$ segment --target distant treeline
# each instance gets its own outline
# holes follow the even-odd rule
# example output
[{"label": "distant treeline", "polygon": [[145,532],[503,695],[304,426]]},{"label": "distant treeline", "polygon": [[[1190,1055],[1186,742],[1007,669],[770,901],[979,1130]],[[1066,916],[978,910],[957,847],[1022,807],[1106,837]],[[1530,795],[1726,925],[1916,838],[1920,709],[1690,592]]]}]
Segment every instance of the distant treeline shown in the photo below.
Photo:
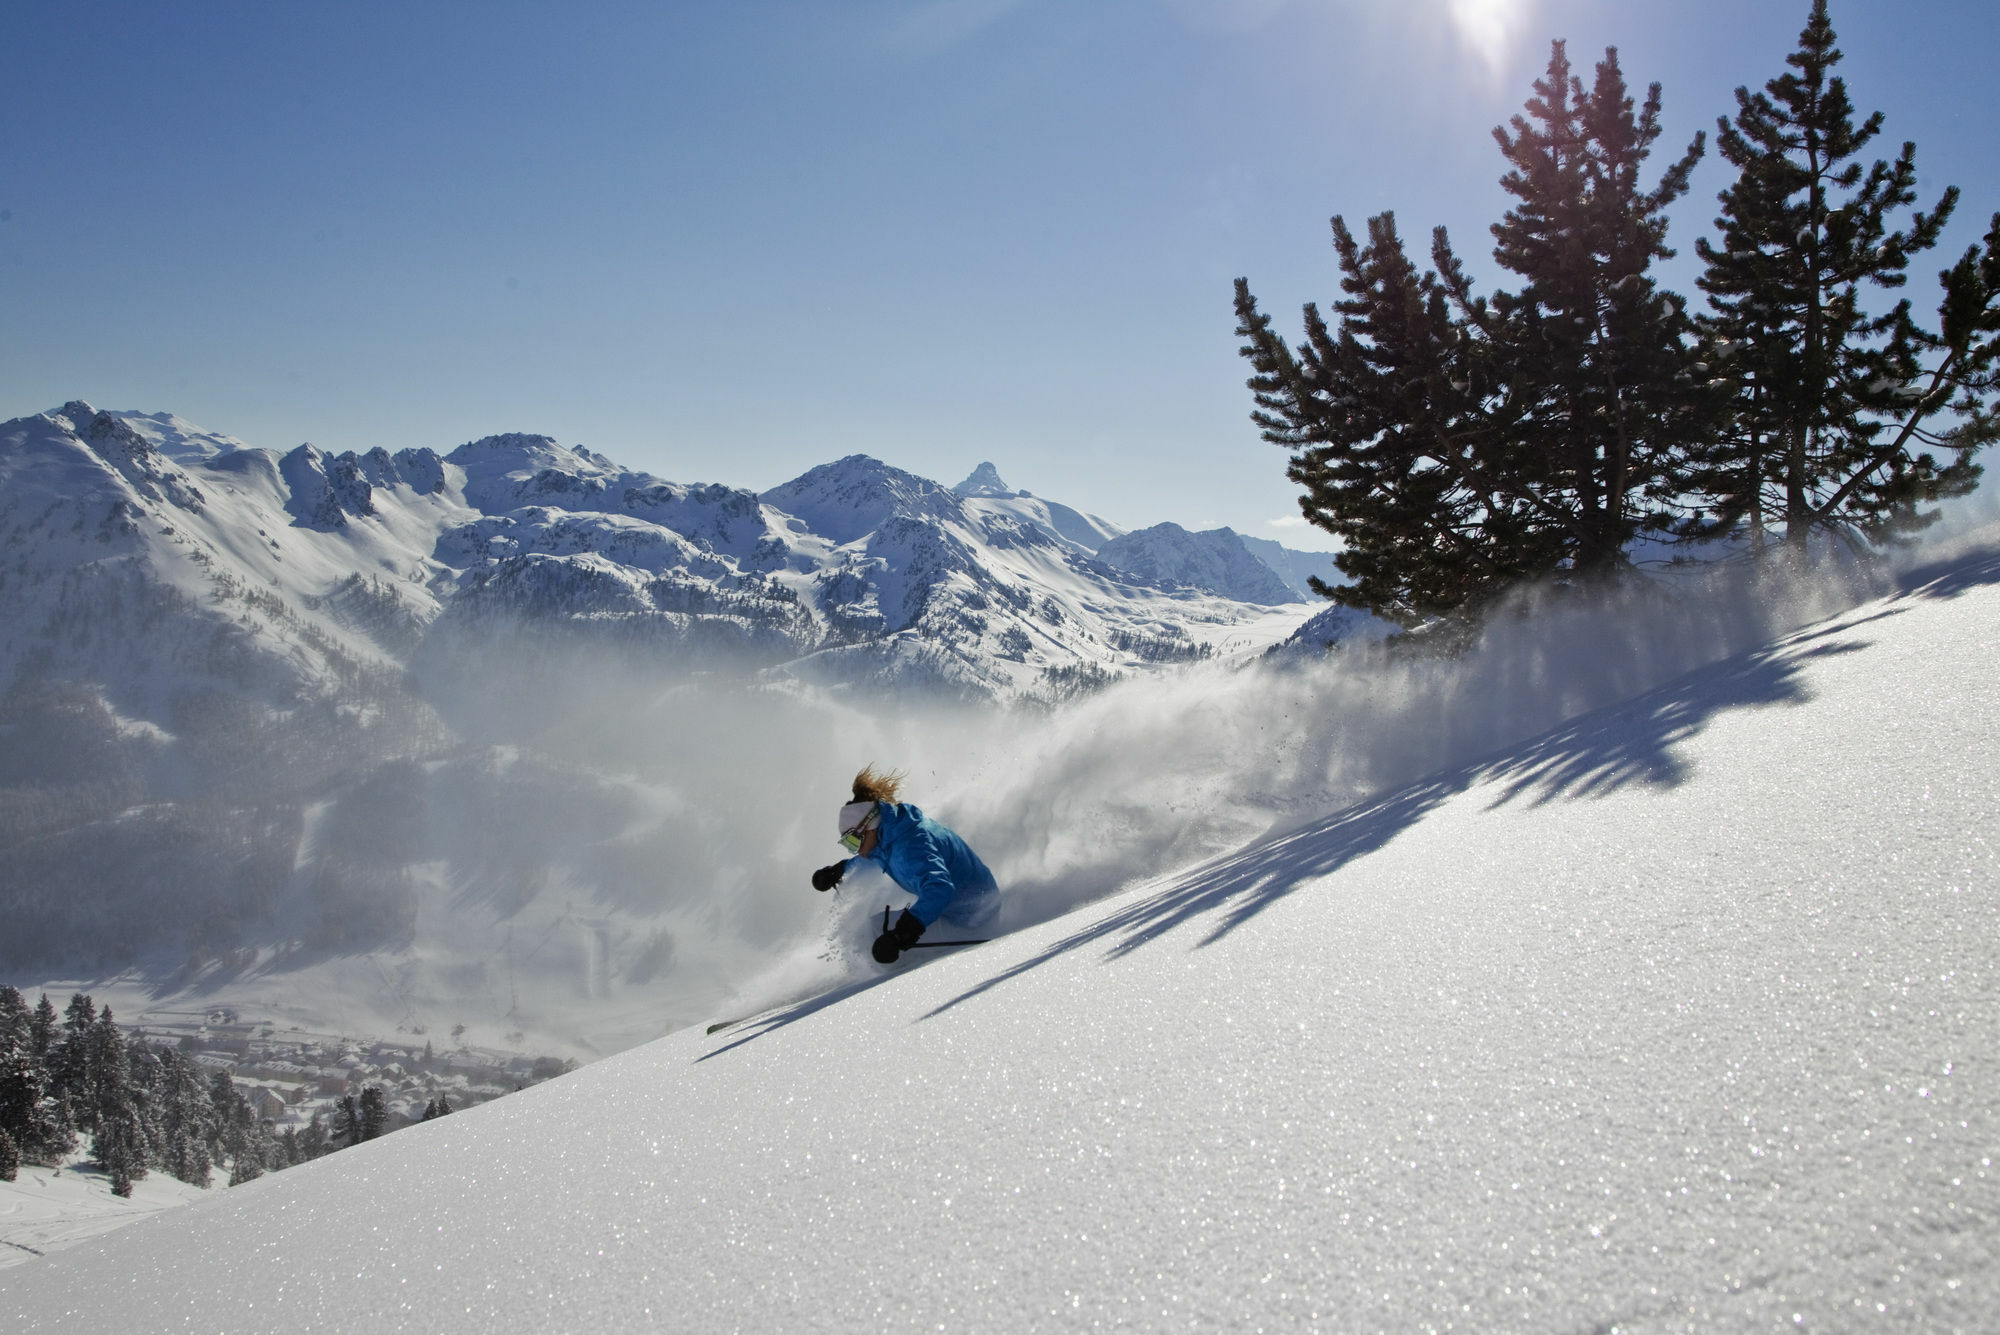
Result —
[{"label": "distant treeline", "polygon": [[[226,1070],[204,1075],[179,1048],[123,1034],[108,1006],[99,1011],[88,994],[75,994],[61,1018],[45,993],[31,1009],[15,987],[0,987],[0,1180],[14,1181],[22,1162],[53,1166],[65,1163],[88,1136],[91,1156],[109,1177],[115,1194],[129,1197],[134,1184],[154,1168],[204,1188],[222,1170],[231,1186],[379,1136],[392,1129],[383,1090],[372,1084],[338,1101],[331,1122],[316,1113],[305,1126],[276,1131],[272,1120],[260,1117]],[[453,1111],[442,1095],[425,1106],[424,1121]]]},{"label": "distant treeline", "polygon": [[1626,571],[1646,548],[1722,541],[1735,551],[1805,553],[1839,543],[1861,553],[1934,522],[1925,505],[1970,491],[1980,474],[1973,455],[2000,435],[2000,213],[1982,241],[1945,265],[1929,298],[1902,297],[1914,261],[1938,245],[1960,199],[1954,186],[1922,208],[1913,143],[1874,159],[1882,113],[1859,117],[1836,68],[1841,60],[1825,0],[1816,1],[1785,70],[1759,90],[1737,89],[1735,115],[1717,120],[1719,150],[1736,175],[1721,195],[1716,238],[1696,241],[1705,312],[1656,281],[1654,263],[1669,258],[1667,209],[1688,191],[1705,135],[1650,182],[1645,163],[1663,131],[1660,85],[1636,100],[1611,49],[1589,79],[1577,76],[1560,41],[1523,112],[1496,130],[1511,207],[1493,228],[1495,262],[1518,286],[1479,295],[1443,228],[1433,231],[1428,271],[1410,259],[1392,213],[1376,215],[1358,237],[1338,215],[1331,221],[1343,289],[1331,321],[1308,303],[1300,344],[1288,347],[1239,278],[1235,310],[1264,437],[1288,450],[1305,518],[1341,538],[1342,587],[1313,582],[1321,594],[1411,627],[1442,618],[1465,626],[1505,590],[1527,580],[1585,581]]}]

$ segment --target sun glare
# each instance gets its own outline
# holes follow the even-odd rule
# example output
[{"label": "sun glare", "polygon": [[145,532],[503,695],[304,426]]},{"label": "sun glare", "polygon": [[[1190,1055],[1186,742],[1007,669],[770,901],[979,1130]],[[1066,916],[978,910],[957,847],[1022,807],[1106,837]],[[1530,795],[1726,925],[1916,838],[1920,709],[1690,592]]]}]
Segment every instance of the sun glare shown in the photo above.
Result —
[{"label": "sun glare", "polygon": [[1503,73],[1523,25],[1528,0],[1447,0],[1448,13],[1460,40],[1468,51],[1484,63],[1489,73],[1496,77]]}]

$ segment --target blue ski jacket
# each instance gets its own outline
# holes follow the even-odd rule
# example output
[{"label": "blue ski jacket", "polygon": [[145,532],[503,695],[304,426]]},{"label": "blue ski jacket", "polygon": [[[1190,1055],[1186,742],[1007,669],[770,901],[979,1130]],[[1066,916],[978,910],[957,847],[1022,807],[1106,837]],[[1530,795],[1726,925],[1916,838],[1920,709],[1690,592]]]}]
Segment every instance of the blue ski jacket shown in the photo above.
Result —
[{"label": "blue ski jacket", "polygon": [[869,854],[848,859],[849,867],[867,860],[876,864],[901,888],[917,897],[908,910],[928,927],[940,918],[961,926],[976,927],[997,911],[998,888],[993,875],[971,848],[952,830],[926,816],[915,805],[882,802],[878,841]]}]

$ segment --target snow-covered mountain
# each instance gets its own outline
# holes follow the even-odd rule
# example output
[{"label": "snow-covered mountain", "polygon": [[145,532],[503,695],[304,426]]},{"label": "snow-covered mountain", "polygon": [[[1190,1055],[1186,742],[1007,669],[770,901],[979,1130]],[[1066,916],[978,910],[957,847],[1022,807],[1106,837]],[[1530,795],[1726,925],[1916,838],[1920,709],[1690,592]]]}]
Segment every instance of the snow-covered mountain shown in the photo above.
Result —
[{"label": "snow-covered mountain", "polygon": [[976,512],[1005,513],[1078,547],[1117,569],[1166,586],[1191,588],[1254,604],[1275,605],[1293,601],[1320,602],[1307,581],[1313,575],[1332,585],[1342,580],[1331,553],[1295,550],[1273,541],[1240,535],[1227,528],[1192,533],[1170,522],[1132,533],[1102,519],[1009,487],[991,462],[984,462],[952,489]]},{"label": "snow-covered mountain", "polygon": [[1007,515],[1038,528],[1091,554],[1125,530],[1105,519],[1008,487],[991,462],[984,462],[952,490],[969,503],[968,509],[975,514]]},{"label": "snow-covered mountain", "polygon": [[1165,523],[1126,533],[1100,546],[1096,555],[1108,564],[1165,584],[1191,586],[1246,602],[1268,605],[1301,601],[1299,594],[1262,558],[1252,552],[1242,537],[1227,527],[1193,533],[1174,523]]},{"label": "snow-covered mountain", "polygon": [[[24,1332],[381,1328],[431,1331],[1134,1328],[1503,1331],[1985,1330],[2000,1299],[2000,1063],[2000,867],[1992,842],[2000,732],[1989,683],[2000,636],[2000,546],[1994,532],[1849,611],[1841,588],[1714,583],[1699,598],[1594,609],[1568,602],[1496,623],[1463,660],[1384,662],[1336,676],[1317,666],[1136,683],[1086,700],[1046,731],[1006,729],[1008,768],[950,787],[1020,887],[1039,858],[1089,866],[1062,847],[1127,849],[1125,889],[977,948],[851,981],[710,1036],[696,1026],[514,1096],[281,1173],[8,1272],[13,1327]],[[1219,855],[1175,869],[1185,832],[1228,810],[1243,814]],[[988,739],[952,729],[944,746],[976,766]]]},{"label": "snow-covered mountain", "polygon": [[1336,565],[1334,553],[1293,549],[1271,540],[1238,535],[1243,546],[1272,569],[1292,592],[1304,601],[1319,602],[1319,595],[1312,590],[1308,580],[1316,577],[1329,586],[1342,584],[1346,581]]},{"label": "snow-covered mountain", "polygon": [[[541,435],[491,436],[448,451],[267,452],[163,414],[110,413],[79,402],[0,425],[0,917],[0,969],[25,986],[59,979],[115,990],[126,971],[147,1005],[192,989],[227,992],[249,1010],[349,1033],[463,1021],[487,1044],[587,1055],[614,1050],[702,1012],[778,934],[811,930],[812,913],[778,891],[826,854],[790,814],[861,746],[888,743],[910,712],[998,702],[1042,708],[1124,677],[1257,653],[1305,617],[1125,575],[1062,534],[1062,508],[1019,496],[970,498],[862,455],[837,461],[768,492],[664,481]],[[801,733],[828,772],[798,766]]]},{"label": "snow-covered mountain", "polygon": [[[1116,531],[1100,520],[995,486],[971,498],[860,455],[827,465],[760,496],[727,486],[672,484],[543,436],[491,436],[440,456],[431,450],[330,455],[306,444],[280,457],[163,414],[102,413],[83,403],[0,425],[0,527],[20,549],[0,654],[0,678],[11,683],[30,659],[37,677],[87,677],[123,696],[179,690],[183,663],[108,663],[101,648],[63,637],[89,596],[70,586],[125,580],[148,608],[170,592],[188,605],[181,638],[224,637],[242,660],[294,689],[350,671],[346,663],[409,666],[416,642],[436,638],[423,662],[462,653],[499,622],[562,623],[573,632],[660,649],[733,651],[755,666],[792,668],[820,683],[914,682],[954,694],[1008,697],[1158,664],[1263,615],[1236,600],[1165,590],[1086,559]],[[342,588],[366,610],[322,606]]]}]

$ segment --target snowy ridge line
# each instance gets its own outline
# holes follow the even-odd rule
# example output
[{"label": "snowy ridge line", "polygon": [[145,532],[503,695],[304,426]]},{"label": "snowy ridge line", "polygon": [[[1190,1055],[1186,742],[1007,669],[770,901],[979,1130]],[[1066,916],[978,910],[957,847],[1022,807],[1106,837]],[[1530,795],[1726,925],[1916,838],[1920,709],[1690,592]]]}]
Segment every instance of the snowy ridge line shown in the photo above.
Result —
[{"label": "snowy ridge line", "polygon": [[[247,624],[254,646],[286,650],[294,671],[321,675],[351,660],[408,660],[414,648],[434,671],[492,644],[493,623],[565,621],[620,646],[739,656],[838,685],[882,681],[986,698],[1065,692],[1069,676],[1147,670],[1162,646],[1262,616],[1252,607],[1290,601],[1280,577],[1225,530],[1186,538],[1233,548],[1232,575],[1213,577],[1154,558],[1125,570],[1092,555],[1121,536],[1106,522],[992,483],[967,496],[857,454],[760,495],[728,486],[670,483],[540,435],[489,436],[441,455],[427,449],[330,455],[306,444],[281,457],[161,414],[104,413],[78,400],[50,413],[0,424],[0,517],[36,515],[14,536],[37,544],[40,582],[102,552],[55,536],[56,511],[103,547],[115,532],[154,580],[196,600],[243,598],[280,624]],[[0,677],[31,649],[47,670],[85,669],[117,688],[133,669],[80,657],[59,636],[0,643]],[[31,630],[48,616],[32,599],[18,610]]]}]

